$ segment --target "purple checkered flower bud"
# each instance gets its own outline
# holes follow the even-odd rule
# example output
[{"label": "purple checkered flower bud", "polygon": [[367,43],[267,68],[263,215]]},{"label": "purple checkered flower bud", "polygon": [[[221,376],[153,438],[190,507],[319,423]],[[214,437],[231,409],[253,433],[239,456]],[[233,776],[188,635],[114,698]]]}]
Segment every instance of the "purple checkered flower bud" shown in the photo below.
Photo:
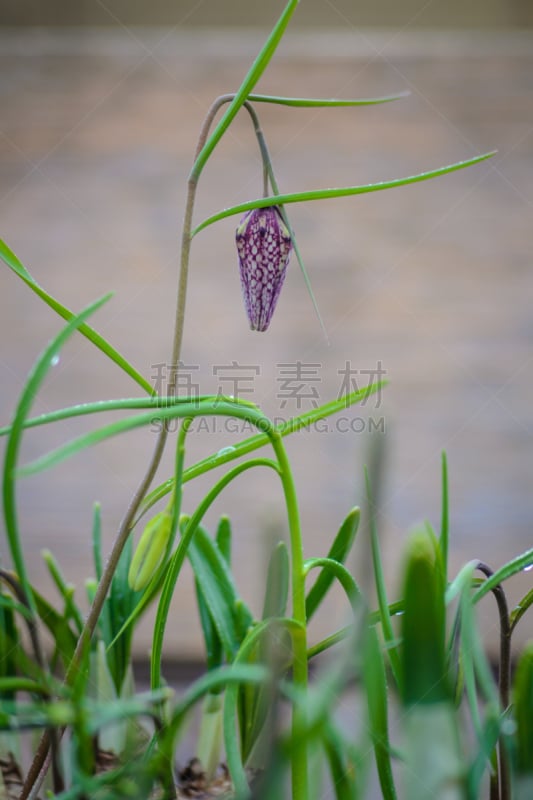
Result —
[{"label": "purple checkered flower bud", "polygon": [[277,206],[252,209],[244,216],[236,232],[236,240],[240,266],[241,283],[246,311],[252,330],[266,331],[271,320],[284,280],[292,246],[291,236]]}]

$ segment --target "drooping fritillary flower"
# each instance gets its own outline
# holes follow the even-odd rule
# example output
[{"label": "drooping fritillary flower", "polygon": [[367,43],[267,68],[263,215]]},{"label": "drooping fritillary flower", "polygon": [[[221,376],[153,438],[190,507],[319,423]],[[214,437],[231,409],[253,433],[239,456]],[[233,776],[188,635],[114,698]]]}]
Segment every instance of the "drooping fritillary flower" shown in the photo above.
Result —
[{"label": "drooping fritillary flower", "polygon": [[271,320],[284,280],[292,246],[291,235],[277,206],[252,209],[243,218],[236,232],[236,240],[240,266],[241,283],[246,311],[252,330],[266,331]]}]

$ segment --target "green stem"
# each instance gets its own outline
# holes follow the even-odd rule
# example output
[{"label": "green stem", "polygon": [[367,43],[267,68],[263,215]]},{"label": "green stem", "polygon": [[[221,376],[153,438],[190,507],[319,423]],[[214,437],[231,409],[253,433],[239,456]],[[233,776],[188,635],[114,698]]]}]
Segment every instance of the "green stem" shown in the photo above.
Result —
[{"label": "green stem", "polygon": [[[306,625],[305,588],[305,570],[299,514],[293,476],[282,439],[278,432],[274,431],[271,440],[278,461],[287,510],[291,552],[293,619],[302,626],[295,630],[293,637],[293,683],[302,692],[306,690],[308,682],[307,642]],[[295,742],[291,757],[292,761],[292,800],[308,800],[308,776],[307,749],[305,743]],[[292,722],[293,732],[305,729],[306,715],[305,703],[296,706],[293,712]]]},{"label": "green stem", "polygon": [[[236,417],[250,422],[266,432],[269,437],[276,456],[286,504],[291,552],[293,617],[298,626],[293,637],[293,681],[301,692],[306,690],[308,679],[305,593],[305,567],[298,507],[293,477],[281,435],[259,410],[243,407],[234,409],[233,413]],[[152,689],[160,686],[160,661],[163,633],[174,585],[185,556],[188,545],[201,518],[214,499],[232,478],[249,464],[241,465],[221,479],[206,496],[189,521],[170,563],[162,593],[152,648]],[[304,743],[295,745],[292,755],[292,800],[307,800],[308,794],[307,751]],[[305,730],[305,704],[299,704],[294,710],[292,724],[295,731]],[[180,434],[179,459],[183,458],[186,429],[182,427]],[[205,411],[201,408],[192,410],[191,417],[205,415]]]}]

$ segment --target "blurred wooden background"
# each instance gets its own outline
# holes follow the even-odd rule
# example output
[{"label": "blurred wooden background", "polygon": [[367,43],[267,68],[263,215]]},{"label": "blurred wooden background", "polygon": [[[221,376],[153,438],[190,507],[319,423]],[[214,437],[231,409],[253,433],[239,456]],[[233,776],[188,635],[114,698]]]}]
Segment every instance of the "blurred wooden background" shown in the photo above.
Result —
[{"label": "blurred wooden background", "polygon": [[[282,10],[285,0],[269,0],[265,2],[242,0],[154,0],[149,3],[138,0],[47,0],[45,4],[40,0],[3,0],[0,20],[9,25],[131,25],[230,26],[270,25],[274,16]],[[294,23],[295,27],[316,26],[341,27],[352,26],[431,27],[443,26],[450,27],[493,28],[531,26],[533,22],[533,9],[529,0],[471,0],[467,3],[456,0],[435,0],[429,3],[418,0],[403,0],[399,3],[392,0],[360,0],[356,3],[351,0],[302,0]]]},{"label": "blurred wooden background", "polygon": [[[190,295],[183,357],[202,393],[228,389],[232,364],[254,368],[248,396],[274,416],[298,414],[298,399],[284,396],[280,364],[307,364],[309,381],[300,411],[337,396],[347,363],[361,384],[380,362],[390,383],[377,402],[343,415],[340,427],[301,433],[286,441],[301,498],[306,555],[323,555],[350,505],[363,503],[362,466],[368,457],[370,420],[384,431],[386,469],[380,493],[380,527],[389,574],[399,576],[403,543],[410,526],[427,518],[439,524],[440,450],[448,451],[451,483],[452,568],[479,557],[495,567],[532,544],[533,414],[532,346],[533,40],[527,32],[371,31],[347,23],[335,32],[291,31],[258,88],[261,92],[307,96],[373,96],[407,90],[411,96],[393,104],[359,109],[293,110],[271,106],[259,109],[280,184],[285,191],[384,180],[426,170],[497,148],[494,160],[430,183],[349,199],[292,206],[291,215],[329,336],[325,342],[294,259],[269,333],[249,332],[241,300],[232,219],[209,229],[194,241]],[[94,319],[95,326],[149,378],[169,356],[176,281],[177,247],[187,175],[200,124],[213,97],[237,87],[265,34],[173,28],[133,28],[126,24],[111,29],[3,31],[0,35],[0,205],[1,235],[43,286],[74,310],[112,289],[116,295]],[[140,476],[155,436],[146,430],[108,442],[43,475],[20,483],[21,523],[33,578],[53,597],[39,553],[46,546],[56,553],[68,578],[81,587],[91,573],[91,503],[101,500],[107,546]],[[284,528],[281,490],[273,476],[255,472],[227,490],[208,519],[211,529],[222,512],[234,519],[235,571],[244,597],[260,612],[268,537]],[[1,419],[8,421],[31,363],[62,323],[6,269],[0,272]],[[35,414],[87,399],[138,395],[136,388],[80,337],[71,342],[34,403]],[[261,193],[261,171],[248,119],[239,117],[206,168],[198,195],[196,218]],[[166,653],[173,658],[194,658],[202,654],[189,572],[176,595]],[[34,431],[24,439],[24,461],[97,424],[86,419]],[[188,463],[230,444],[239,435],[219,428],[191,434]],[[345,620],[344,600],[336,594],[313,630],[315,638]],[[183,509],[190,512],[216,475],[188,485]],[[365,582],[367,547],[363,532],[356,548],[355,569]],[[483,610],[487,630],[495,641],[497,615],[489,600]],[[509,585],[514,600],[531,587],[532,572]],[[147,623],[136,640],[137,653],[143,656],[150,642]],[[172,469],[171,446],[159,475],[162,481]],[[526,620],[516,632],[522,639],[533,634]],[[7,4],[13,20],[19,6]]]}]

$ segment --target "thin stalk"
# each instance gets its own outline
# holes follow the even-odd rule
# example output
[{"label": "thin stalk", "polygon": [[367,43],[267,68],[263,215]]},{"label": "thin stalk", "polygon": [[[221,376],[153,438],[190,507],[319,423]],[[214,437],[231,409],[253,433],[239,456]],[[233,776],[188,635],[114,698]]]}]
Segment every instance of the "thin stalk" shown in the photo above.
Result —
[{"label": "thin stalk", "polygon": [[[509,701],[511,673],[511,630],[507,599],[501,583],[492,589],[498,608],[500,623],[500,658],[498,680],[500,703],[504,713],[509,706]],[[510,800],[510,780],[508,759],[502,735],[500,736],[498,749],[499,753],[499,778],[500,800]],[[480,560],[475,567],[488,578],[494,574],[493,570]]]},{"label": "thin stalk", "polygon": [[[180,357],[183,335],[188,280],[190,248],[192,237],[192,219],[196,190],[201,170],[192,170],[189,176],[185,214],[182,234],[180,272],[178,288],[173,347],[171,375],[173,376],[168,394],[172,394],[175,389],[177,381],[177,365]],[[194,157],[194,164],[205,145],[212,124],[217,113],[223,105],[232,101],[235,97],[235,93],[229,93],[220,96],[213,102],[202,124]],[[258,140],[262,156],[264,173],[264,196],[268,194],[268,186],[267,181],[269,158],[265,154],[258,135]],[[255,131],[260,132],[259,121],[252,106],[246,100],[243,105],[251,116]]]},{"label": "thin stalk", "polygon": [[[308,682],[307,642],[306,623],[305,592],[305,571],[299,515],[296,493],[291,469],[281,437],[277,432],[273,431],[271,442],[277,457],[287,510],[291,551],[292,589],[292,614],[295,621],[300,624],[293,634],[293,683],[302,692],[306,690]],[[307,748],[305,743],[296,742],[291,755],[292,763],[292,800],[308,800],[308,777]],[[297,732],[305,729],[306,717],[305,704],[298,704],[293,711],[292,724],[293,731]]]}]

